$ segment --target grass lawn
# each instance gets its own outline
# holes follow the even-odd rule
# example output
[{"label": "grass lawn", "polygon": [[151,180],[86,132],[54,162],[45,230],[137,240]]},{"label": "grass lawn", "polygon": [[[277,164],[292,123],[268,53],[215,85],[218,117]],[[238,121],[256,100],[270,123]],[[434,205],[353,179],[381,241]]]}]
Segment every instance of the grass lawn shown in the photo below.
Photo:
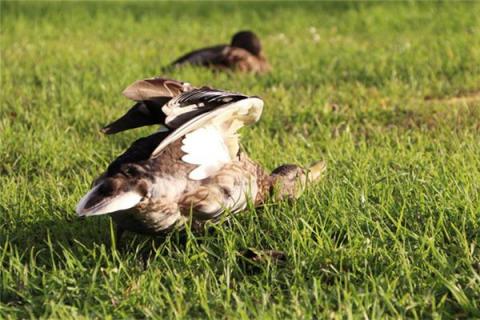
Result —
[{"label": "grass lawn", "polygon": [[[480,3],[227,3],[116,3],[69,3],[1,2],[0,195],[0,319],[49,317],[54,318],[290,318],[480,318],[480,14]],[[236,30],[249,28],[259,33],[274,71],[266,76],[219,74],[189,67],[166,74],[172,78],[261,96],[266,104],[261,122],[243,131],[244,145],[252,157],[270,169],[288,162],[306,164],[323,158],[328,164],[328,174],[296,203],[270,203],[260,211],[249,210],[200,235],[188,234],[183,241],[177,232],[163,242],[128,234],[120,251],[109,245],[114,233],[108,216],[81,220],[74,213],[75,204],[88,189],[92,180],[134,140],[156,130],[150,127],[105,138],[98,129],[125,112],[131,103],[120,92],[134,80],[159,74],[161,67],[186,51],[206,45],[227,42]],[[288,254],[286,263],[265,262],[253,269],[245,267],[238,254],[247,248],[280,250]]]}]

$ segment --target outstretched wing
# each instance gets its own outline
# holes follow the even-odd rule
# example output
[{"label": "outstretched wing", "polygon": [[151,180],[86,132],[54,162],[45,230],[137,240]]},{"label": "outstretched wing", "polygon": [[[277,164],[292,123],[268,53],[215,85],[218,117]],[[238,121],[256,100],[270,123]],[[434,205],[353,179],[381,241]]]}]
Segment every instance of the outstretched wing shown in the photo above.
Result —
[{"label": "outstretched wing", "polygon": [[165,123],[169,128],[177,128],[200,114],[208,112],[217,108],[220,106],[242,100],[248,98],[248,96],[242,94],[223,91],[206,87],[192,90],[179,95],[173,98],[161,108],[166,116]]},{"label": "outstretched wing", "polygon": [[184,92],[192,90],[194,88],[188,83],[179,81],[165,78],[152,78],[150,79],[138,80],[129,86],[123,91],[123,95],[132,100],[137,101],[150,100],[162,97],[168,97],[172,98]]},{"label": "outstretched wing", "polygon": [[102,128],[102,132],[106,134],[114,134],[126,130],[144,126],[158,124],[165,125],[165,115],[162,110],[163,105],[174,97],[194,89],[190,84],[174,80],[162,78],[151,78],[137,81],[125,89],[123,94],[127,97],[138,102],[120,118]]},{"label": "outstretched wing", "polygon": [[[226,100],[234,102],[227,102],[219,105],[217,99],[213,100],[214,107],[211,107],[207,104],[201,108],[206,111],[186,122],[164,139],[152,153],[152,158],[160,156],[163,150],[171,143],[182,138],[182,150],[186,153],[182,159],[184,162],[198,165],[189,175],[189,178],[196,180],[201,180],[209,177],[219,170],[222,166],[236,158],[239,150],[239,140],[237,132],[241,127],[254,123],[260,118],[263,107],[263,102],[260,98],[243,96],[239,99],[239,94],[233,93],[221,92],[221,100],[231,96],[233,100]],[[205,92],[205,96],[209,97],[212,92],[220,92],[216,90],[209,89],[209,93]]]}]

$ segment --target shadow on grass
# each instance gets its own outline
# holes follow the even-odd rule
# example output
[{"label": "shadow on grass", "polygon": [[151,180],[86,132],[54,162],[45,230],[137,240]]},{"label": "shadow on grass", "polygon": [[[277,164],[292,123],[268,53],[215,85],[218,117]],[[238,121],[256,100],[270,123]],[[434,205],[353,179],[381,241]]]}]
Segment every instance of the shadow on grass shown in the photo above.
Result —
[{"label": "shadow on grass", "polygon": [[[103,252],[110,257],[114,255],[125,258],[129,256],[134,256],[143,262],[145,269],[148,265],[148,260],[160,251],[162,255],[169,255],[163,250],[167,245],[169,249],[183,250],[188,241],[194,241],[197,246],[218,236],[218,229],[210,226],[200,231],[192,232],[184,230],[176,230],[162,236],[141,235],[126,231],[117,239],[116,227],[112,219],[107,216],[102,216],[90,218],[79,218],[66,213],[61,213],[62,209],[56,216],[65,216],[65,218],[52,218],[14,224],[12,228],[8,226],[0,236],[0,253],[2,248],[11,253],[15,252],[21,262],[27,265],[34,255],[35,265],[49,268],[61,265],[70,257],[81,257],[87,255],[94,255],[99,252]],[[223,225],[229,227],[228,220]],[[7,261],[3,260],[4,264],[9,262],[7,256]]]}]

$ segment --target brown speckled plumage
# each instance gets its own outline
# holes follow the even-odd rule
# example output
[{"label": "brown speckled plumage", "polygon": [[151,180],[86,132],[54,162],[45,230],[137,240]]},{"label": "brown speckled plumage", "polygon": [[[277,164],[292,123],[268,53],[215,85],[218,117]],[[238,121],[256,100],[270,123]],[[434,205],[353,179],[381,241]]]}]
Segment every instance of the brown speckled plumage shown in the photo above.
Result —
[{"label": "brown speckled plumage", "polygon": [[158,235],[170,231],[173,227],[180,228],[191,218],[195,221],[197,228],[208,221],[214,221],[218,219],[225,209],[223,205],[228,202],[237,189],[243,184],[254,183],[258,191],[251,195],[255,198],[255,205],[260,205],[269,196],[272,180],[262,167],[253,161],[242,151],[237,160],[224,166],[218,173],[211,177],[202,181],[188,180],[187,173],[192,170],[193,165],[182,162],[181,157],[185,154],[181,150],[181,141],[177,141],[165,149],[160,157],[150,160],[149,167],[157,176],[171,176],[174,180],[176,185],[182,185],[174,198],[159,197],[144,201],[134,208],[118,213],[111,214],[114,221],[123,229],[138,233]]}]

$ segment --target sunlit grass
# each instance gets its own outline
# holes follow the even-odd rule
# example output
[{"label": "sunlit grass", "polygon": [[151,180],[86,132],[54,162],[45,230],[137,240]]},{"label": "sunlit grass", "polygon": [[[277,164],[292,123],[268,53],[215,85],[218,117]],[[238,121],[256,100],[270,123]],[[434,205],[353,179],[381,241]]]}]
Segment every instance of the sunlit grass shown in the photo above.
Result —
[{"label": "sunlit grass", "polygon": [[[480,317],[480,23],[477,3],[277,3],[74,3],[1,2],[0,195],[0,318],[152,317],[157,318],[301,318],[392,317],[431,318]],[[267,76],[220,74],[190,67],[165,75],[197,85],[207,85],[261,96],[266,103],[263,118],[256,126],[244,131],[244,145],[252,157],[270,169],[287,162],[306,164],[323,158],[328,164],[328,175],[295,203],[270,203],[259,211],[249,210],[201,235],[173,235],[164,242],[128,235],[121,250],[110,247],[113,228],[107,216],[81,220],[74,215],[74,205],[101,171],[137,137],[151,133],[153,127],[108,137],[101,136],[98,128],[122,114],[130,105],[119,93],[134,80],[159,74],[161,67],[186,51],[206,45],[227,42],[236,30],[249,28],[259,33],[275,71]],[[280,250],[287,254],[286,264],[265,263],[253,273],[243,267],[238,254],[247,248]]]}]

